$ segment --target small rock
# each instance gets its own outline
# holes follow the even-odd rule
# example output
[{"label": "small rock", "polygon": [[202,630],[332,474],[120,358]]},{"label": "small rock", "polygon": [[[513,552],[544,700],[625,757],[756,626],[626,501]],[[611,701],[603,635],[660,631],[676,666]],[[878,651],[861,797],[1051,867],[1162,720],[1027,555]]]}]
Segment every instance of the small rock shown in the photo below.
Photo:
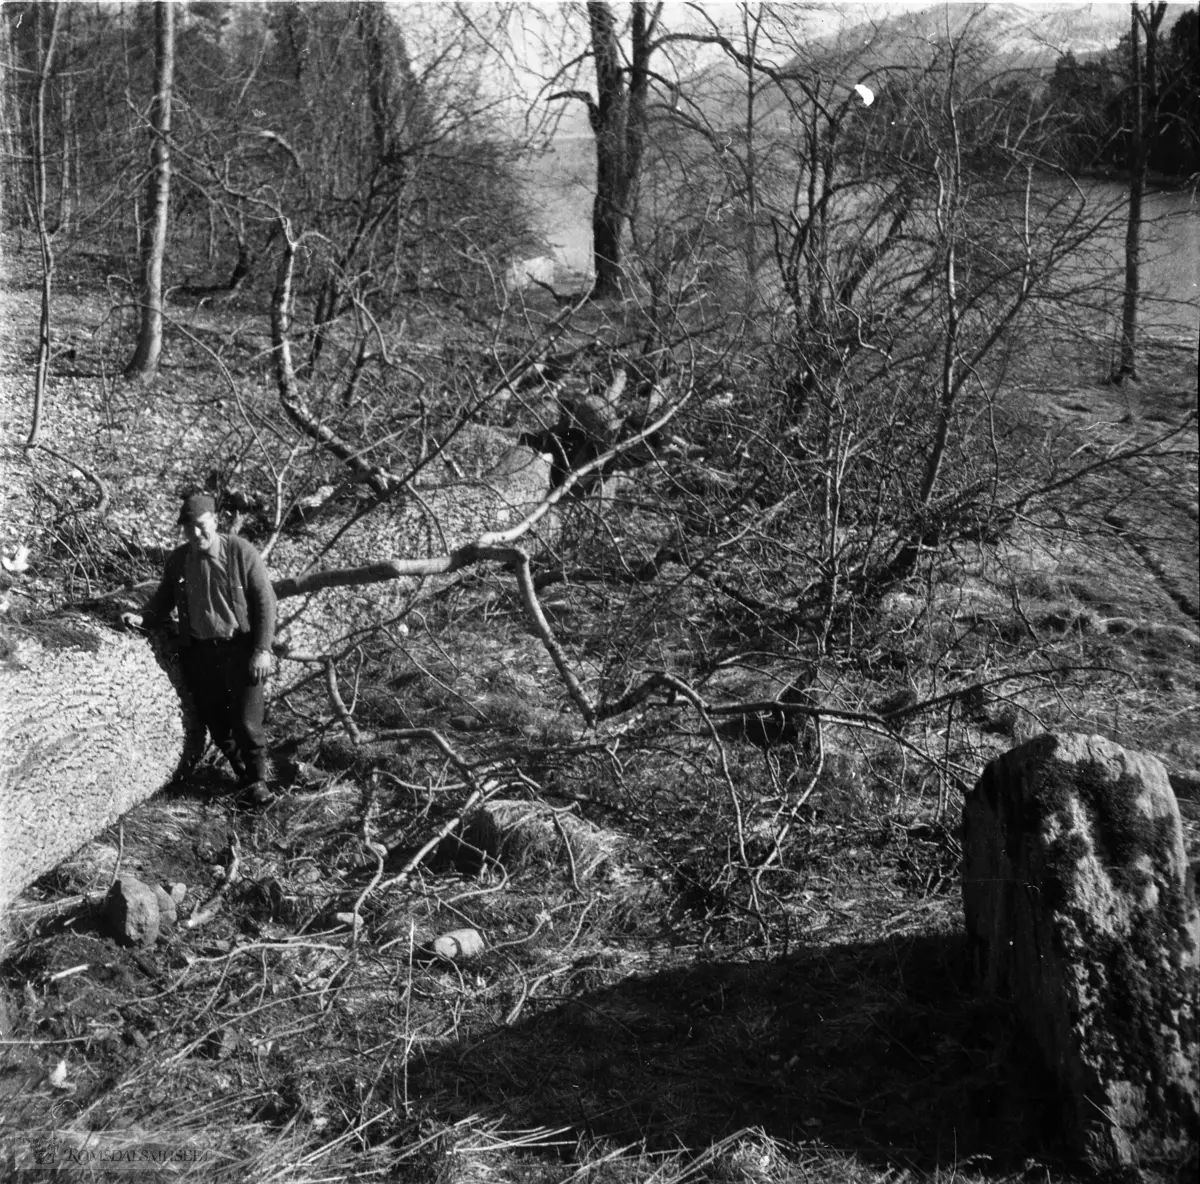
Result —
[{"label": "small rock", "polygon": [[104,918],[119,941],[126,944],[152,945],[159,936],[160,914],[159,905],[154,891],[141,881],[130,875],[121,875],[114,882],[105,899],[103,911]]},{"label": "small rock", "polygon": [[468,928],[450,931],[432,940],[427,948],[432,955],[455,961],[465,961],[479,956],[484,952],[485,946],[483,938],[477,930]]},{"label": "small rock", "polygon": [[362,923],[361,915],[346,911],[339,911],[334,914],[335,921],[339,924],[349,926],[353,928],[358,928]]},{"label": "small rock", "polygon": [[176,923],[177,917],[176,903],[168,891],[160,885],[154,885],[152,889],[159,909],[159,920],[162,927],[172,926]]},{"label": "small rock", "polygon": [[238,1037],[236,1032],[229,1028],[222,1028],[210,1037],[208,1045],[209,1054],[215,1059],[220,1060],[228,1059],[238,1048]]},{"label": "small rock", "polygon": [[169,893],[176,906],[182,904],[187,895],[187,885],[181,882],[174,882],[169,887]]}]

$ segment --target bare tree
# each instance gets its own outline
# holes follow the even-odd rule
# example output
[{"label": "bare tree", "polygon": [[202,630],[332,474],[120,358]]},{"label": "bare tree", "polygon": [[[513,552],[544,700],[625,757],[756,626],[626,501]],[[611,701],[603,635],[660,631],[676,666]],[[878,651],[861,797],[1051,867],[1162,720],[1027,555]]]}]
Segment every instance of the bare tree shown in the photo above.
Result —
[{"label": "bare tree", "polygon": [[152,380],[156,374],[162,347],[163,311],[163,262],[166,244],[170,203],[171,157],[169,144],[175,63],[174,5],[166,0],[157,0],[155,7],[155,83],[150,115],[152,168],[149,176],[147,201],[148,215],[141,246],[142,262],[141,322],[136,350],[125,371],[126,375],[144,382]]},{"label": "bare tree", "polygon": [[596,73],[596,97],[583,90],[567,90],[550,95],[550,100],[573,98],[585,103],[595,140],[597,174],[592,219],[592,235],[595,278],[593,297],[604,297],[619,293],[623,279],[622,238],[633,211],[647,131],[647,103],[654,36],[662,10],[661,0],[650,15],[643,0],[635,0],[632,6],[631,45],[628,65],[623,64],[616,19],[611,5],[601,0],[591,0],[587,6],[592,54]]},{"label": "bare tree", "polygon": [[[79,187],[79,133],[75,115],[76,93],[76,80],[73,74],[66,71],[62,81],[59,119],[61,131],[60,158],[56,226],[56,233],[69,232],[77,203]],[[63,35],[69,45],[72,38],[72,8],[68,7],[65,12]]]},{"label": "bare tree", "polygon": [[[8,6],[0,3],[0,151],[6,159],[15,160],[17,153],[15,145],[18,125],[13,116],[16,88],[16,55]],[[17,195],[18,183],[15,178],[11,178],[8,184],[0,187],[0,219],[4,219],[4,213],[9,203],[19,209],[22,203]]]},{"label": "bare tree", "polygon": [[40,56],[33,117],[34,208],[42,266],[41,305],[32,420],[25,448],[36,446],[43,412],[51,349],[50,304],[54,259],[51,237],[46,224],[47,179],[46,174],[45,102],[47,82],[52,68],[59,27],[60,7],[56,2],[51,9],[49,36],[43,48],[44,6],[39,5],[36,14],[36,40]]},{"label": "bare tree", "polygon": [[[1125,277],[1121,329],[1120,354],[1110,373],[1109,381],[1117,385],[1127,378],[1137,379],[1136,350],[1140,288],[1140,232],[1143,219],[1143,201],[1147,179],[1149,156],[1147,140],[1147,93],[1157,94],[1157,60],[1158,32],[1166,13],[1166,3],[1159,1],[1145,11],[1135,2],[1131,4],[1130,46],[1131,62],[1131,120],[1129,166],[1130,170],[1129,201],[1125,242]],[[1144,72],[1139,43],[1140,30],[1146,31],[1146,55]]]}]

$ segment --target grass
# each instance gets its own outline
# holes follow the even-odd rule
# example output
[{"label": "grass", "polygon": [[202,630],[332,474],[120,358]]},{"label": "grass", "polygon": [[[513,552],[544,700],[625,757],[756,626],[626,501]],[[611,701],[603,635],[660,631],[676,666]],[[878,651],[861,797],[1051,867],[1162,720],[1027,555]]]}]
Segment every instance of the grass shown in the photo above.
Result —
[{"label": "grass", "polygon": [[[1086,528],[1060,530],[1054,512],[1021,523],[1006,545],[965,549],[883,603],[888,644],[828,670],[815,693],[843,711],[860,711],[903,691],[931,700],[970,677],[1008,679],[886,729],[831,724],[775,747],[718,717],[710,728],[683,704],[649,707],[595,734],[582,728],[547,655],[525,627],[503,574],[473,576],[423,602],[397,648],[363,654],[342,668],[343,691],[363,731],[436,727],[459,760],[414,741],[352,742],[312,685],[275,699],[270,724],[285,795],[257,815],[239,810],[221,769],[204,764],[185,788],[145,803],[26,893],[0,971],[6,1018],[0,1073],[0,1164],[31,1169],[40,1136],[57,1139],[58,1179],[108,1179],[114,1154],[159,1143],[189,1150],[173,1179],[493,1181],[823,1182],[1068,1180],[1074,1171],[1057,1145],[1051,1098],[1004,1009],[972,993],[962,931],[957,828],[961,794],[990,758],[1047,727],[1096,731],[1164,758],[1180,791],[1190,851],[1200,840],[1195,545],[1194,452],[1131,480],[1098,476],[1071,512]],[[31,545],[34,566],[5,593],[27,606],[106,593],[153,572],[171,528],[176,489],[245,444],[204,358],[177,337],[153,392],[112,382],[108,295],[86,281],[60,292],[56,313],[80,360],[55,367],[48,431],[54,449],[104,478],[119,495],[103,522],[81,510],[95,491],[69,462],[19,457],[36,301],[27,252],[11,260],[0,396],[12,472],[0,546]],[[1066,433],[1098,451],[1180,417],[1195,386],[1195,355],[1148,343],[1144,380],[1131,395],[1090,385],[1096,358],[1060,358],[1050,390],[1044,356],[1013,374],[1007,397],[1027,404],[1041,434]],[[556,593],[554,615],[589,678],[627,644],[686,672],[698,648],[739,621],[707,619],[701,598],[672,592],[673,625],[636,632],[642,606],[569,586]],[[209,923],[170,930],[152,951],[122,949],[104,932],[93,906],[119,867],[149,881],[187,885],[186,911],[221,887],[237,855],[238,874]],[[531,805],[533,831],[470,862],[446,844],[407,875],[414,854],[458,814],[473,788]],[[773,698],[795,677],[794,662],[749,648],[744,664],[716,670],[703,689],[710,700]],[[476,928],[488,947],[477,960],[431,959],[422,948],[439,933]],[[192,333],[252,334],[249,308],[193,319]],[[257,360],[238,379],[265,401]]]}]

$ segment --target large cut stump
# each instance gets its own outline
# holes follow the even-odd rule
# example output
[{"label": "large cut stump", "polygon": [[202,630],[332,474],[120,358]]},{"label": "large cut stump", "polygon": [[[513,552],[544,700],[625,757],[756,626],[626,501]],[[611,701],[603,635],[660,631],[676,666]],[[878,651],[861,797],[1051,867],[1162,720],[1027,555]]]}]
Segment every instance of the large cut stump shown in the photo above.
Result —
[{"label": "large cut stump", "polygon": [[1061,1129],[1073,1150],[1097,1168],[1175,1159],[1200,1137],[1200,1050],[1196,1028],[1200,925],[1183,845],[1179,811],[1164,769],[1155,758],[1123,749],[1099,736],[1043,735],[990,763],[964,805],[963,890],[967,932],[977,971],[985,988],[1009,999],[1061,1092]]},{"label": "large cut stump", "polygon": [[12,630],[0,661],[0,913],[22,890],[136,805],[167,784],[202,749],[204,733],[194,725],[179,691],[166,639],[123,634],[82,616],[59,617]]}]

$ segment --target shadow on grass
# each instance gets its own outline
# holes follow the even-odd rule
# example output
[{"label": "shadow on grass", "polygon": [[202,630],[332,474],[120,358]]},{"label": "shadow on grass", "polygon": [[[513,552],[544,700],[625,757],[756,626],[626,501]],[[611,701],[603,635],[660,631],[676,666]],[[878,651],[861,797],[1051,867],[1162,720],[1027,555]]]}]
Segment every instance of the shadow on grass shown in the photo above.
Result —
[{"label": "shadow on grass", "polygon": [[[1029,1160],[1054,1158],[1052,1096],[1030,1067],[1013,1068],[1006,1010],[976,999],[965,989],[963,937],[935,935],[825,948],[813,946],[767,962],[715,962],[626,979],[606,989],[579,992],[552,1009],[439,1050],[410,1065],[408,1093],[444,1121],[481,1113],[520,1127],[567,1127],[580,1137],[669,1151],[699,1151],[740,1128],[758,1127],[773,1138],[821,1145],[883,1164],[898,1164],[924,1171],[972,1161],[977,1169],[1011,1170]],[[558,978],[560,1000],[570,984]]]}]

